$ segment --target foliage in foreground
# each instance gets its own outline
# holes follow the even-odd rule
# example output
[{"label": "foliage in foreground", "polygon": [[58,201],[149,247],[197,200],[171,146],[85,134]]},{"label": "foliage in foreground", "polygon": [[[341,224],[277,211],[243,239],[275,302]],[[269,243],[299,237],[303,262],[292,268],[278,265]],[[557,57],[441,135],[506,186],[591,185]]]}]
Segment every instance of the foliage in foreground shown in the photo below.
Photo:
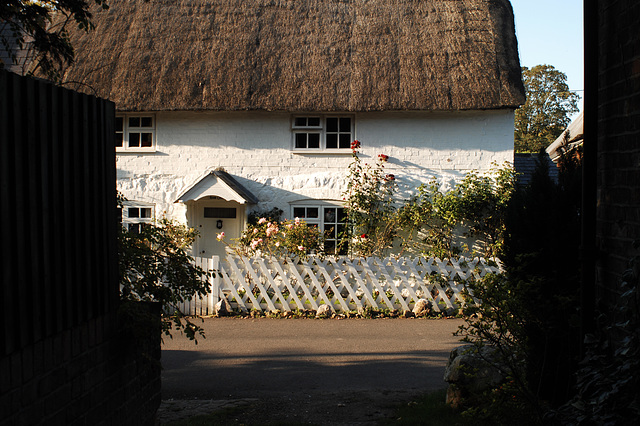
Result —
[{"label": "foliage in foreground", "polygon": [[558,409],[551,417],[564,425],[616,425],[635,424],[640,417],[640,339],[640,294],[637,289],[640,278],[640,258],[634,257],[630,262],[630,267],[623,275],[620,285],[614,290],[615,296],[601,311],[597,319],[598,328],[596,334],[588,335],[585,341],[586,351],[585,357],[581,361],[577,375],[576,394],[568,403]]},{"label": "foliage in foreground", "polygon": [[[528,350],[528,340],[526,326],[528,314],[526,305],[518,294],[523,291],[527,283],[512,283],[505,274],[497,275],[489,274],[481,281],[469,284],[469,289],[477,299],[483,300],[480,305],[468,303],[464,310],[465,322],[456,333],[463,341],[474,345],[474,352],[499,371],[505,379],[504,383],[479,395],[474,395],[473,401],[466,401],[465,412],[467,416],[498,424],[511,424],[502,422],[510,417],[504,414],[513,411],[536,411],[538,406],[538,398],[531,389],[527,374],[526,366]],[[482,348],[487,346],[496,349],[491,358],[482,357]],[[541,418],[541,413],[536,413],[537,418]]]},{"label": "foliage in foreground", "polygon": [[504,417],[505,407],[527,411],[541,423],[544,413],[551,407],[559,407],[571,397],[578,356],[578,320],[580,264],[578,256],[580,239],[580,170],[578,162],[563,163],[558,183],[551,181],[546,170],[546,161],[540,161],[530,187],[517,190],[510,202],[505,221],[506,230],[504,251],[501,257],[506,272],[498,276],[487,276],[484,280],[468,285],[473,295],[483,302],[478,306],[470,304],[464,309],[468,319],[458,332],[464,340],[475,345],[477,349],[487,346],[495,348],[499,355],[497,362],[489,361],[493,366],[503,371],[506,380],[503,385],[484,394],[468,411],[472,416],[494,420],[498,425]]},{"label": "foliage in foreground", "polygon": [[188,252],[197,235],[196,231],[162,217],[154,226],[143,227],[139,233],[130,232],[122,228],[118,236],[118,252],[121,299],[123,303],[122,312],[129,316],[141,314],[134,307],[137,302],[150,302],[159,304],[162,315],[162,334],[170,336],[173,329],[183,332],[189,339],[196,340],[196,335],[204,336],[204,330],[182,314],[178,308],[178,304],[195,296],[205,296],[208,290],[207,280],[209,273],[194,265]]}]

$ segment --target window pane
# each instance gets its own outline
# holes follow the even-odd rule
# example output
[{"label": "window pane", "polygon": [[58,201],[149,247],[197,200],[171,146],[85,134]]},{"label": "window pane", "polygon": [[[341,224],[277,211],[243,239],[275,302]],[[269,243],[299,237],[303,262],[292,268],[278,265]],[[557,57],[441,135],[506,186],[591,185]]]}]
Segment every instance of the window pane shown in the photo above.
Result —
[{"label": "window pane", "polygon": [[344,208],[337,208],[338,218],[338,222],[342,223],[346,222],[347,217],[346,212]]},{"label": "window pane", "polygon": [[294,217],[302,218],[306,218],[305,209],[304,207],[294,207],[293,212]]},{"label": "window pane", "polygon": [[136,224],[129,224],[128,227],[129,232],[136,233],[134,234],[139,234],[141,229],[140,224],[134,223]]},{"label": "window pane", "polygon": [[295,148],[306,148],[307,146],[307,134],[303,133],[296,133],[295,136]]},{"label": "window pane", "polygon": [[129,147],[139,147],[140,145],[140,134],[138,133],[129,133]]},{"label": "window pane", "polygon": [[141,147],[150,147],[152,146],[153,134],[151,133],[142,133],[141,136]]},{"label": "window pane", "polygon": [[335,254],[335,252],[336,242],[334,241],[328,240],[330,241],[325,241],[324,247],[325,251],[325,253],[330,254]]},{"label": "window pane", "polygon": [[308,148],[316,148],[314,149],[320,148],[320,134],[314,133],[310,133],[312,134],[308,134]]},{"label": "window pane", "polygon": [[340,134],[339,137],[339,148],[350,148],[351,139],[351,135],[349,134]]},{"label": "window pane", "polygon": [[236,218],[236,208],[211,207],[204,207],[204,218]]},{"label": "window pane", "polygon": [[330,149],[339,147],[338,146],[337,143],[337,134],[327,134],[326,137],[326,148]]},{"label": "window pane", "polygon": [[116,133],[115,136],[115,146],[118,147],[122,147],[123,145],[123,134],[121,133]]},{"label": "window pane", "polygon": [[140,216],[139,212],[139,208],[135,208],[131,207],[133,208],[128,208],[128,217],[131,218],[139,218]]},{"label": "window pane", "polygon": [[338,118],[334,117],[330,117],[326,119],[326,131],[329,132],[337,132],[338,130]]},{"label": "window pane", "polygon": [[143,218],[151,218],[151,208],[140,208],[140,217]]},{"label": "window pane", "polygon": [[295,117],[294,124],[294,126],[299,127],[308,125],[307,124],[307,118],[305,117]]},{"label": "window pane", "polygon": [[122,132],[123,130],[123,117],[116,117],[116,123],[115,121],[116,131]]},{"label": "window pane", "polygon": [[306,217],[309,218],[318,218],[319,210],[317,207],[308,207],[306,213],[307,213]]},{"label": "window pane", "polygon": [[351,130],[351,119],[348,117],[343,117],[339,119],[339,122],[340,132],[350,132]]},{"label": "window pane", "polygon": [[129,120],[129,127],[140,127],[140,117],[130,117]]},{"label": "window pane", "polygon": [[319,127],[320,125],[320,118],[318,117],[309,117],[308,120],[308,126]]},{"label": "window pane", "polygon": [[144,127],[152,127],[152,117],[141,117],[141,126]]},{"label": "window pane", "polygon": [[336,209],[334,208],[325,208],[324,211],[324,222],[327,223],[331,223],[329,224],[335,223],[336,219]]}]

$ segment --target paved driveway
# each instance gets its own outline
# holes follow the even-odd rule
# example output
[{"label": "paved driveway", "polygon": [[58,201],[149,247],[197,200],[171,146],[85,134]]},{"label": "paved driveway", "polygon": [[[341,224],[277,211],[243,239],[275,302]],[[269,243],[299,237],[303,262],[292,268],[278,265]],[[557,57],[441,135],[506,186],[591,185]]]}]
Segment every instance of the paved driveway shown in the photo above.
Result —
[{"label": "paved driveway", "polygon": [[337,390],[357,393],[371,391],[419,393],[444,388],[443,373],[451,349],[460,344],[459,338],[451,335],[463,321],[458,319],[433,320],[421,319],[354,319],[344,320],[211,318],[203,320],[207,338],[199,340],[198,345],[180,336],[165,340],[162,353],[162,399],[207,399],[260,398],[266,396],[326,392]]}]

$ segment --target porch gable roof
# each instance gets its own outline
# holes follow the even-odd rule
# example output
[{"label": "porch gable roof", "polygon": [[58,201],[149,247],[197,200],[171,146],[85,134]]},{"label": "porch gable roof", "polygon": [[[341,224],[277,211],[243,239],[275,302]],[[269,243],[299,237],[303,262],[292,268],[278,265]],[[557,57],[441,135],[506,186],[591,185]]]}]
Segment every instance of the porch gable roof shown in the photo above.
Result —
[{"label": "porch gable roof", "polygon": [[196,201],[209,196],[219,197],[228,201],[235,201],[241,204],[256,204],[259,200],[232,176],[223,170],[216,170],[209,173],[188,189],[175,201],[185,203],[191,201]]}]

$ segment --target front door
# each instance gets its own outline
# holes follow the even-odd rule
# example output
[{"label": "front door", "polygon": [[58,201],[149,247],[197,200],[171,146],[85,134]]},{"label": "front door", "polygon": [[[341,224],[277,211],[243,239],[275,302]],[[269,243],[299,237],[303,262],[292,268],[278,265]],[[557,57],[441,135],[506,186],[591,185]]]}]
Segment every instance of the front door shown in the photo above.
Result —
[{"label": "front door", "polygon": [[195,228],[199,231],[200,235],[195,246],[196,249],[194,254],[199,257],[208,257],[217,256],[224,257],[226,245],[217,239],[217,235],[224,232],[225,236],[224,241],[227,243],[234,243],[234,239],[239,238],[244,220],[244,206],[236,202],[231,202],[220,199],[205,199],[197,201],[191,206],[193,210],[191,214]]}]

